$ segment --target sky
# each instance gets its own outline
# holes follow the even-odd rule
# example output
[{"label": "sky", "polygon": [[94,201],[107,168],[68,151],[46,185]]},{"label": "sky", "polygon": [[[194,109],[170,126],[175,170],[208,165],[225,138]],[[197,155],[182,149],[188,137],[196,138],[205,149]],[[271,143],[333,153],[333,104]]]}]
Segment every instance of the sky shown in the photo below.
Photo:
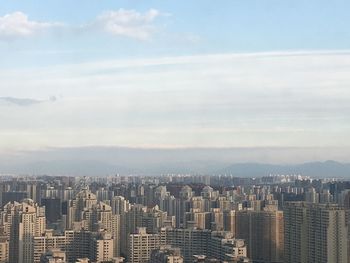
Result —
[{"label": "sky", "polygon": [[62,0],[56,1],[0,0],[0,152],[41,150],[54,147],[112,146],[150,148],[233,147],[287,147],[350,148],[350,28],[350,1],[296,0],[164,1],[110,1]]}]

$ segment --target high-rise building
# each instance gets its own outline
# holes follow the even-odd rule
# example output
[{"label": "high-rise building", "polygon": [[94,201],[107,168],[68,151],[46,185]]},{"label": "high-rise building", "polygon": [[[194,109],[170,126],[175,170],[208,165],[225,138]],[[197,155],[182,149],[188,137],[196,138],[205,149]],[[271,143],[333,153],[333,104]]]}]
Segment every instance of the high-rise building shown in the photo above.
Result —
[{"label": "high-rise building", "polygon": [[9,263],[32,263],[34,258],[34,237],[42,235],[45,231],[46,227],[45,221],[45,212],[44,208],[39,206],[30,199],[24,199],[22,203],[15,202],[6,204],[0,216],[0,224],[4,231],[4,235],[8,237],[9,241]]},{"label": "high-rise building", "polygon": [[171,246],[180,248],[182,254],[185,262],[192,262],[193,256],[196,255],[203,255],[209,258],[215,258],[221,261],[226,261],[235,260],[239,258],[247,258],[247,247],[244,240],[234,239],[232,233],[223,231],[215,231],[195,229],[166,229],[166,243]]},{"label": "high-rise building", "polygon": [[236,212],[236,237],[246,240],[248,248],[248,257],[259,262],[283,262],[284,238],[283,212],[275,210],[265,210],[259,211],[244,210]]},{"label": "high-rise building", "polygon": [[305,263],[322,263],[331,262],[344,263],[349,262],[349,248],[348,215],[349,211],[342,208],[334,204],[320,204],[301,202],[290,202],[285,204],[284,212],[285,222],[285,249],[284,258],[286,263],[298,262]]},{"label": "high-rise building", "polygon": [[176,202],[177,201],[175,197],[171,195],[167,195],[159,200],[160,205],[160,209],[163,211],[168,212],[166,213],[170,216],[176,216],[176,211],[177,207]]},{"label": "high-rise building", "polygon": [[126,214],[126,231],[127,235],[131,234],[132,233],[136,233],[138,227],[142,227],[142,221],[143,213],[147,211],[147,207],[144,206],[139,204],[133,204],[130,209]]},{"label": "high-rise building", "polygon": [[77,194],[75,199],[69,200],[68,211],[66,226],[67,229],[72,229],[76,226],[73,225],[79,224],[86,230],[92,230],[93,225],[92,218],[92,209],[96,206],[98,202],[95,194],[94,194],[89,190],[85,188]]},{"label": "high-rise building", "polygon": [[[107,232],[111,234],[111,238],[114,239],[113,246],[113,255],[117,258],[120,254],[120,215],[114,214],[111,206],[103,202],[97,200],[96,195],[87,189],[83,189],[82,191],[78,193],[75,199],[69,201],[68,216],[66,225],[67,229],[71,229],[77,231],[83,230],[93,232],[98,232],[103,231]],[[113,202],[114,209],[119,208],[119,206]]]},{"label": "high-rise building", "polygon": [[62,212],[61,199],[57,198],[42,198],[41,201],[41,205],[45,207],[45,213],[47,221],[50,225],[50,223],[55,223],[62,218]]},{"label": "high-rise building", "polygon": [[113,257],[114,251],[114,247],[113,243],[114,241],[113,237],[110,233],[106,232],[102,232],[98,235],[93,237],[92,242],[92,248],[90,256],[90,259],[94,262],[98,262],[96,263],[102,262],[106,262],[110,261]]},{"label": "high-rise building", "polygon": [[42,255],[51,250],[56,250],[58,249],[66,253],[67,262],[75,262],[79,258],[89,258],[93,262],[105,262],[110,260],[113,258],[114,248],[114,240],[109,232],[103,231],[99,232],[81,231],[72,231],[74,230],[65,231],[63,235],[54,235],[53,230],[47,230],[45,234],[41,236],[34,237],[33,244],[34,242],[34,256],[32,262],[39,263],[42,258]]},{"label": "high-rise building", "polygon": [[[127,229],[128,231],[126,214],[129,211],[131,206],[128,200],[121,196],[114,196],[111,202],[112,214],[118,217],[118,219],[119,223],[113,225],[115,226],[119,226],[119,229],[117,229],[118,234],[119,238],[115,243],[116,248],[115,249],[115,256],[119,256],[121,254],[126,255],[127,253],[127,242],[128,236]],[[124,242],[120,242],[121,239]]]},{"label": "high-rise building", "polygon": [[165,245],[166,244],[162,244],[162,239],[159,234],[149,234],[146,232],[146,228],[137,228],[137,232],[133,234],[130,234],[129,238],[128,255],[128,262],[133,263],[142,263],[147,262],[149,261],[151,256],[151,252],[156,249],[159,249],[161,245]]},{"label": "high-rise building", "polygon": [[238,239],[233,238],[232,233],[221,231],[213,231],[211,234],[210,240],[208,243],[207,255],[212,258],[217,259],[224,262],[227,262],[235,260],[239,258],[247,258],[247,247],[244,240]]},{"label": "high-rise building", "polygon": [[5,236],[1,237],[0,238],[0,262],[9,262],[9,238]]},{"label": "high-rise building", "polygon": [[167,244],[176,247],[180,248],[185,262],[189,262],[192,259],[193,255],[200,255],[204,254],[208,247],[208,242],[211,236],[211,230],[187,229],[182,229],[177,228],[173,229],[166,229],[166,236]]},{"label": "high-rise building", "polygon": [[223,225],[224,231],[228,231],[232,233],[235,237],[236,235],[236,211],[234,210],[230,210],[228,211],[224,211],[223,214]]},{"label": "high-rise building", "polygon": [[[63,235],[54,235],[54,231],[52,230],[46,230],[44,234],[43,235],[34,237],[34,253],[33,262],[37,263],[38,262],[42,259],[42,255],[52,250],[61,250],[68,254],[68,253],[67,247],[70,241],[70,240],[66,237],[71,236],[65,232],[65,234]],[[73,235],[71,235],[72,237],[72,241],[73,239]]]},{"label": "high-rise building", "polygon": [[184,226],[185,222],[185,213],[190,211],[190,201],[193,196],[194,196],[194,192],[193,192],[191,187],[187,185],[184,185],[179,192],[179,198],[176,203],[176,223],[177,227],[179,227]]},{"label": "high-rise building", "polygon": [[141,217],[141,221],[142,227],[146,227],[146,231],[149,233],[157,233],[160,228],[164,226],[164,223],[167,218],[167,213],[160,210],[158,206],[156,206],[152,208],[149,208],[142,213]]},{"label": "high-rise building", "polygon": [[114,257],[119,257],[121,253],[121,243],[126,243],[125,240],[127,239],[121,239],[121,228],[120,215],[114,215],[113,213],[112,218],[112,226],[111,233],[114,241],[113,243],[114,247],[113,254]]},{"label": "high-rise building", "polygon": [[311,189],[310,187],[306,193],[305,191],[305,200],[306,202],[315,203],[319,203],[319,193],[317,193],[315,188],[311,187]]},{"label": "high-rise building", "polygon": [[211,211],[211,224],[210,229],[214,231],[223,231],[224,229],[224,214],[222,209],[218,208],[212,208]]},{"label": "high-rise building", "polygon": [[198,208],[196,209],[191,209],[191,211],[190,212],[186,212],[185,215],[184,227],[189,228],[193,228],[193,227],[201,229],[211,229],[211,220],[212,214],[208,212],[201,212]]}]

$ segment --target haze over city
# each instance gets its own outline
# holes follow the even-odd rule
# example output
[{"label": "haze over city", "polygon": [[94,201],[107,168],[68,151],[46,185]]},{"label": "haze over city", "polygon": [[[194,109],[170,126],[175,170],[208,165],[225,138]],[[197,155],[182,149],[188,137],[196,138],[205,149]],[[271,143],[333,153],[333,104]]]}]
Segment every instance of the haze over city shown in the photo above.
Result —
[{"label": "haze over city", "polygon": [[203,0],[199,1],[139,0],[0,0],[0,263],[350,263],[350,1],[340,0]]}]

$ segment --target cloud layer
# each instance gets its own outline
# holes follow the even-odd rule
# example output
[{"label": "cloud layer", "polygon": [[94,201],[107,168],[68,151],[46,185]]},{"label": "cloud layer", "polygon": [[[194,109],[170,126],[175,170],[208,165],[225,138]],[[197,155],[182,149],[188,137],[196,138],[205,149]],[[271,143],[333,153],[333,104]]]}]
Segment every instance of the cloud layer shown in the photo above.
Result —
[{"label": "cloud layer", "polygon": [[30,148],[52,146],[118,145],[122,146],[163,147],[280,147],[288,146],[301,147],[338,147],[349,146],[348,137],[350,130],[350,88],[350,52],[343,52],[283,52],[209,55],[130,60],[116,60],[23,70],[9,70],[0,72],[1,85],[0,94],[4,97],[27,97],[44,98],[52,94],[59,94],[61,99],[54,103],[44,103],[34,104],[24,109],[0,105],[0,135],[3,139],[0,144],[3,149],[17,147]]}]

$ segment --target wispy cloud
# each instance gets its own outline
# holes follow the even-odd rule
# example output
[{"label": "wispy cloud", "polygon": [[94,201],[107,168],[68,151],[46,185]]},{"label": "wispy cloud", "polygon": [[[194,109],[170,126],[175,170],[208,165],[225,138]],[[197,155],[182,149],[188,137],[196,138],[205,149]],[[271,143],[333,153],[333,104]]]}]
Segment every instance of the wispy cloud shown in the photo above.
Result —
[{"label": "wispy cloud", "polygon": [[155,9],[151,9],[145,13],[141,13],[134,10],[119,9],[115,11],[108,11],[103,13],[98,16],[91,26],[95,27],[115,36],[128,37],[143,40],[149,39],[157,29],[153,23],[155,19],[161,15],[159,11]]},{"label": "wispy cloud", "polygon": [[42,103],[44,102],[48,102],[48,101],[52,102],[56,101],[56,97],[55,96],[51,96],[48,100],[42,100],[27,98],[8,97],[0,97],[0,102],[3,102],[19,106],[29,106]]},{"label": "wispy cloud", "polygon": [[16,12],[8,14],[0,17],[0,39],[13,39],[27,37],[32,36],[58,26],[61,26],[62,24],[50,22],[42,22],[30,20],[27,15],[21,12]]}]

